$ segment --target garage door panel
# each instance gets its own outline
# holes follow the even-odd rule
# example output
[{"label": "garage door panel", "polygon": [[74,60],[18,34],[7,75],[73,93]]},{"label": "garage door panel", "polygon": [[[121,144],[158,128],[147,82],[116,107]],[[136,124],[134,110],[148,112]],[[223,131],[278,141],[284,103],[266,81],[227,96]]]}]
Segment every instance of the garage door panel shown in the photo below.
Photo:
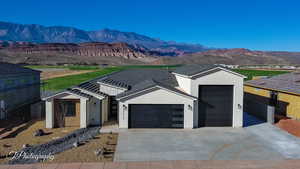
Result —
[{"label": "garage door panel", "polygon": [[129,127],[132,128],[182,128],[183,126],[183,105],[160,104],[130,104],[129,107]]},{"label": "garage door panel", "polygon": [[199,86],[199,127],[208,126],[232,126],[232,118],[233,112],[232,114],[233,106],[233,86],[225,86],[219,85],[221,86]]}]

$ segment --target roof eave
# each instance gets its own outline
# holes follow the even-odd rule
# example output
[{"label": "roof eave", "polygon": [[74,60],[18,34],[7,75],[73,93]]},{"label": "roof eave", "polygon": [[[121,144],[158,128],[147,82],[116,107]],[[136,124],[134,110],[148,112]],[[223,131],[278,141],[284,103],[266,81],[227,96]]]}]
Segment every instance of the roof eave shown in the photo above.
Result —
[{"label": "roof eave", "polygon": [[79,97],[80,98],[88,99],[89,101],[90,98],[82,96],[72,92],[68,91],[63,91],[59,92],[53,95],[43,98],[41,99],[44,101],[45,101],[56,96],[66,93],[65,94],[75,95]]},{"label": "roof eave", "polygon": [[131,94],[120,97],[118,98],[117,96],[116,100],[121,100],[131,96],[133,96],[148,90],[150,90],[157,87],[158,88],[163,89],[176,94],[180,95],[184,97],[187,97],[194,100],[195,100],[199,99],[195,97],[188,94],[182,94],[182,93],[171,90],[159,85],[156,85],[149,87],[145,89],[132,93]]}]

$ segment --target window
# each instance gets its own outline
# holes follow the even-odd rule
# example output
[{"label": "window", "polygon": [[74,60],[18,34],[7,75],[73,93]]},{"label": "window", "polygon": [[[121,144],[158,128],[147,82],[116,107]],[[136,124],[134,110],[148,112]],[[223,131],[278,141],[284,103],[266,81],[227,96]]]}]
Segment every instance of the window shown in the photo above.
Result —
[{"label": "window", "polygon": [[61,103],[65,106],[66,110],[66,115],[64,116],[68,117],[72,117],[76,116],[76,107],[75,102],[71,101],[63,101],[63,103]]}]

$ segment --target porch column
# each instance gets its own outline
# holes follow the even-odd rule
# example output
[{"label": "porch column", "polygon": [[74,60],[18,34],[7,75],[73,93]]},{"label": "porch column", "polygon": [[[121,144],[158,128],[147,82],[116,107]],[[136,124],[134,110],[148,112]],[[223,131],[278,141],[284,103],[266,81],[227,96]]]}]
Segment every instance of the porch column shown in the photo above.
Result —
[{"label": "porch column", "polygon": [[87,126],[87,117],[88,119],[87,112],[88,114],[87,109],[87,99],[82,99],[81,97],[80,102],[80,128],[86,128]]},{"label": "porch column", "polygon": [[46,100],[45,107],[46,105],[46,128],[53,128],[54,126],[54,114],[53,99],[49,99],[51,100]]}]

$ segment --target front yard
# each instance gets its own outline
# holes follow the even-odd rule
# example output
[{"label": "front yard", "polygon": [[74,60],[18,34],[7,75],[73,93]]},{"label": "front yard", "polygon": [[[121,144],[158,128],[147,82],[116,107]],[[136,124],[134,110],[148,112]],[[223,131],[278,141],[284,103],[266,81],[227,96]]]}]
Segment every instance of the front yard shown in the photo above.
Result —
[{"label": "front yard", "polygon": [[[45,123],[44,121],[33,121],[17,126],[9,132],[12,132],[6,137],[0,139],[0,156],[4,156],[12,152],[20,151],[25,144],[32,146],[45,143],[62,137],[78,129],[77,127],[67,127],[63,128],[47,129],[44,127]],[[93,162],[112,161],[115,149],[117,142],[117,134],[100,134],[95,138],[85,143],[78,147],[73,148],[64,152],[54,155],[54,162]],[[104,154],[103,156],[97,156],[94,151],[98,149],[105,149],[111,153]],[[46,134],[42,136],[34,136],[35,130],[42,129]],[[0,164],[7,163],[12,157],[0,157]],[[45,161],[50,163],[53,161]]]}]

